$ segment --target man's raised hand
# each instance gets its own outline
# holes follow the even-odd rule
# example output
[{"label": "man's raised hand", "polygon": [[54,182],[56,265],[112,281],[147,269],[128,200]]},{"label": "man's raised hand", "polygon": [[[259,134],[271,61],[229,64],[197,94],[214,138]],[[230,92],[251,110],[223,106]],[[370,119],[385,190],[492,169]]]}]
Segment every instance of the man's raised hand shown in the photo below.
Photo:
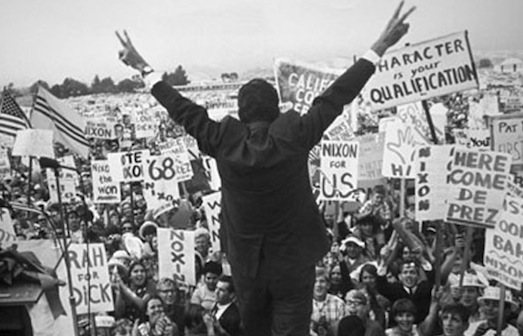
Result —
[{"label": "man's raised hand", "polygon": [[123,47],[123,49],[119,51],[119,59],[125,64],[139,71],[143,74],[149,67],[148,63],[144,59],[138,52],[132,43],[125,29],[123,32],[124,38],[115,30],[116,35]]},{"label": "man's raised hand", "polygon": [[384,54],[387,49],[395,44],[407,33],[409,28],[409,24],[405,22],[406,18],[415,10],[415,6],[411,7],[407,12],[402,15],[400,15],[402,8],[405,2],[402,0],[395,11],[392,17],[389,21],[385,29],[381,35],[371,48],[373,50],[380,56]]}]

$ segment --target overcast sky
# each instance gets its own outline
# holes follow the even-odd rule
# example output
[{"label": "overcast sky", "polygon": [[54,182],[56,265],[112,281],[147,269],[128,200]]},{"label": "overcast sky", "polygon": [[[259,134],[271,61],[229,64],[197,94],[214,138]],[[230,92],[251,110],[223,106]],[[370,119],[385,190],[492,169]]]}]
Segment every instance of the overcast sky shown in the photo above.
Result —
[{"label": "overcast sky", "polygon": [[[283,57],[305,61],[319,61],[340,58],[349,58],[356,54],[362,54],[378,36],[399,1],[391,0],[151,0],[92,0],[84,1],[62,0],[14,0],[2,2],[0,13],[0,86],[12,82],[17,86],[28,86],[40,78],[51,84],[61,83],[66,76],[90,83],[97,73],[101,77],[110,76],[117,81],[134,74],[119,62],[117,55],[120,45],[114,34],[115,30],[127,29],[135,45],[156,69],[173,70],[178,64],[187,69],[217,69],[224,72],[242,72],[255,67],[270,68],[274,57]],[[414,43],[468,29],[472,50],[523,50],[523,0],[441,0],[435,1],[407,0],[405,7],[416,5],[417,9],[410,18],[411,30],[403,42]]]}]

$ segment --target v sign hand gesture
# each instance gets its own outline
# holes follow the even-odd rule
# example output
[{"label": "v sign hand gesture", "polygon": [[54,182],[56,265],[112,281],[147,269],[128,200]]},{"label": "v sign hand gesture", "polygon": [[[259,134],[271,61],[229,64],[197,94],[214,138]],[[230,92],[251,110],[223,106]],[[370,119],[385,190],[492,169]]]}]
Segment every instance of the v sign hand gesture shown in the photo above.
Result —
[{"label": "v sign hand gesture", "polygon": [[404,22],[408,16],[414,11],[416,7],[411,7],[404,15],[400,15],[404,2],[402,0],[397,8],[382,34],[378,39],[373,45],[371,49],[375,51],[379,56],[382,56],[388,48],[394,45],[407,33],[409,28],[409,24]]},{"label": "v sign hand gesture", "polygon": [[123,32],[124,38],[116,31],[116,35],[123,47],[123,49],[119,51],[119,59],[125,64],[139,71],[143,76],[148,73],[152,72],[152,69],[138,52],[132,43],[125,29]]}]

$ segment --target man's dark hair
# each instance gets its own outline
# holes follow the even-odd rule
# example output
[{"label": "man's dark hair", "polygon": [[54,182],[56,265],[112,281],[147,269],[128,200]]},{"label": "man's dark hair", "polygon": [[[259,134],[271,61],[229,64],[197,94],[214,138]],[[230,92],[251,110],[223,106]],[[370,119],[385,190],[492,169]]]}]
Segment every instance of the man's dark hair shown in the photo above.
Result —
[{"label": "man's dark hair", "polygon": [[241,87],[238,94],[238,113],[240,121],[244,123],[260,122],[260,121],[272,123],[280,114],[279,107],[279,100],[277,92],[273,86],[265,80],[257,78],[250,81]]},{"label": "man's dark hair", "polygon": [[232,277],[228,275],[222,274],[218,279],[219,282],[223,282],[228,284],[228,289],[230,293],[234,293],[235,291],[234,285]]},{"label": "man's dark hair", "polygon": [[222,274],[223,270],[221,264],[218,263],[213,261],[208,261],[204,266],[202,270],[202,274],[204,274],[211,273],[216,275],[219,276]]},{"label": "man's dark hair", "polygon": [[442,316],[445,314],[450,314],[458,316],[464,323],[468,323],[470,315],[470,311],[462,304],[452,303],[447,305],[446,305],[441,309],[440,316]]}]

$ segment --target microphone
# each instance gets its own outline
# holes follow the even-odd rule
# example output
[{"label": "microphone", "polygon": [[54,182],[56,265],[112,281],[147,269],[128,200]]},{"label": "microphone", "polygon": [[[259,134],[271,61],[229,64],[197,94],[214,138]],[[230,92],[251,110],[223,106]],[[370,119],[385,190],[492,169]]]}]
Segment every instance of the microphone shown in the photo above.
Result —
[{"label": "microphone", "polygon": [[56,160],[51,158],[45,157],[40,157],[39,159],[39,163],[42,168],[46,168],[57,169],[61,167],[60,163]]},{"label": "microphone", "polygon": [[59,168],[69,170],[75,171],[75,172],[79,173],[77,169],[74,167],[70,167],[61,165],[60,162],[55,159],[50,158],[46,157],[40,157],[39,159],[39,163],[42,168],[48,168],[53,169],[55,170]]}]

